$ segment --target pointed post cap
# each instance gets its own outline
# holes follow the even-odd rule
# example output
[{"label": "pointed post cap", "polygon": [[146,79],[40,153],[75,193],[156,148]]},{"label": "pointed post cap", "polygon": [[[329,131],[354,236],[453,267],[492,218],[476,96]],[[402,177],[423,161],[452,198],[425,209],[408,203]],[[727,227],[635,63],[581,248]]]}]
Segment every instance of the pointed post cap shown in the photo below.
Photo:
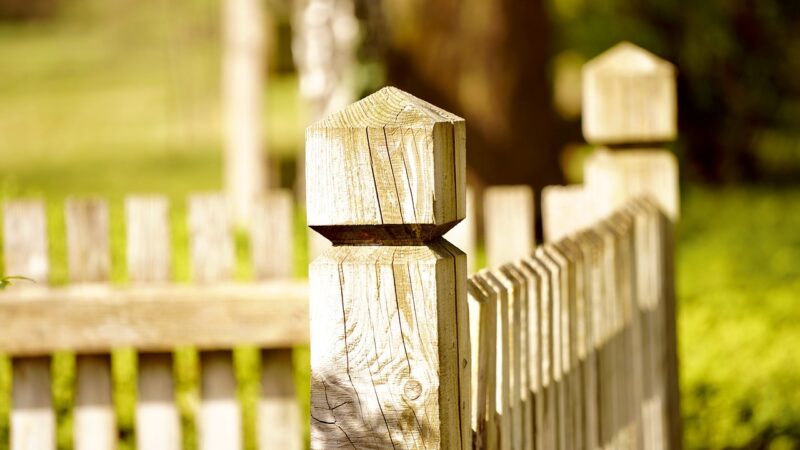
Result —
[{"label": "pointed post cap", "polygon": [[676,71],[672,64],[629,42],[622,42],[588,62],[583,69],[583,133],[587,142],[599,144],[617,144],[663,142],[676,139],[677,127]]},{"label": "pointed post cap", "polygon": [[335,243],[379,243],[394,245],[428,241],[440,236],[465,217],[465,127],[463,119],[393,87],[387,87],[306,128],[306,169],[308,225]]}]

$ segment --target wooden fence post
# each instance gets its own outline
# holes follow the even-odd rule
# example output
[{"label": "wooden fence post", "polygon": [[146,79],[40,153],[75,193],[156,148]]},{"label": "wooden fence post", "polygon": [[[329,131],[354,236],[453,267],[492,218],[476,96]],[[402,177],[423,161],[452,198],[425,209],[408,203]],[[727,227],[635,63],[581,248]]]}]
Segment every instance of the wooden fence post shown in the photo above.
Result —
[{"label": "wooden fence post", "polygon": [[[605,217],[637,196],[648,195],[658,202],[660,208],[673,224],[679,216],[678,171],[677,162],[673,154],[663,148],[662,143],[675,139],[677,131],[677,115],[675,69],[671,64],[630,43],[621,43],[588,63],[583,70],[584,107],[583,128],[587,142],[605,145],[586,161],[585,172],[586,189],[595,208],[595,218]],[[673,263],[672,258],[672,226],[662,226],[661,250],[663,269],[659,274],[662,284],[655,320],[664,330],[649,344],[658,346],[664,350],[665,384],[656,388],[666,403],[662,412],[664,435],[653,440],[665,442],[666,448],[681,450],[682,444],[678,384]]]},{"label": "wooden fence post", "polygon": [[465,254],[440,236],[465,216],[465,127],[462,119],[396,89],[386,88],[307,128],[307,193],[309,226],[330,239],[335,245],[310,265],[311,366],[311,446],[315,449],[348,447],[363,448],[388,448],[471,449],[470,357]]},{"label": "wooden fence post", "polygon": [[[50,357],[13,358],[13,384],[11,418],[11,450],[33,449],[56,449],[56,420],[51,397]],[[24,276],[33,280],[38,284],[47,285],[49,272],[45,206],[42,201],[16,201],[5,203],[3,211],[3,220],[4,258],[6,274]],[[21,286],[12,286],[8,288],[23,288],[32,289],[38,286],[26,286],[24,281]]]}]

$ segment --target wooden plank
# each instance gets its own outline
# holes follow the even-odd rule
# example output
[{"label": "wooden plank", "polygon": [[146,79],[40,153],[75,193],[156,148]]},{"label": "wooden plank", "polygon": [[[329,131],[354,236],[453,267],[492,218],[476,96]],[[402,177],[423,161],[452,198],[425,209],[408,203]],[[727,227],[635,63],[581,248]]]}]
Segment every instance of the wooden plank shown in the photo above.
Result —
[{"label": "wooden plank", "polygon": [[496,391],[497,365],[496,361],[497,335],[497,314],[496,297],[492,290],[486,288],[483,282],[478,279],[480,275],[475,275],[468,280],[469,303],[472,350],[472,400],[474,443],[475,450],[489,449],[494,450],[498,448],[496,414]]},{"label": "wooden plank", "polygon": [[483,206],[484,210],[485,240],[488,267],[495,267],[528,255],[534,250],[535,239],[534,216],[534,199],[532,189],[528,186],[495,186],[485,189]]},{"label": "wooden plank", "polygon": [[[138,367],[136,417],[136,445],[139,450],[178,450],[181,444],[180,421],[179,411],[176,404],[172,366],[173,362],[171,352],[161,353],[139,353],[138,358]],[[169,203],[165,196],[153,196],[151,197],[128,197],[125,201],[127,245],[126,253],[129,279],[135,284],[164,283],[169,280],[172,255],[169,220]]]},{"label": "wooden plank", "polygon": [[301,417],[298,400],[295,393],[293,372],[292,353],[291,349],[262,350],[261,359],[261,392],[258,409],[258,442],[260,450],[298,450],[303,448],[302,429],[300,421]]},{"label": "wooden plank", "polygon": [[285,190],[275,190],[267,193],[254,204],[250,232],[250,241],[254,278],[258,280],[273,278],[288,278],[293,276],[294,270],[294,216],[293,197],[291,191]]},{"label": "wooden plank", "polygon": [[587,141],[593,143],[624,143],[661,142],[674,140],[677,132],[677,114],[676,71],[672,64],[633,44],[622,42],[587,63],[583,69],[583,132]]},{"label": "wooden plank", "polygon": [[466,217],[443,236],[443,237],[467,254],[467,274],[473,274],[477,266],[476,256],[476,243],[477,229],[474,192],[469,186],[466,191]]},{"label": "wooden plank", "polygon": [[73,285],[61,288],[13,290],[0,293],[0,317],[9,318],[0,337],[0,350],[13,355],[46,355],[58,350],[70,350],[82,353],[107,353],[111,348],[130,347],[149,352],[167,352],[177,346],[195,346],[201,349],[229,349],[237,345],[256,345],[268,348],[284,348],[308,343],[308,288],[305,282],[274,281],[251,284],[175,285],[159,286],[143,285],[126,287]]},{"label": "wooden plank", "polygon": [[544,448],[544,416],[543,409],[545,400],[542,382],[543,355],[542,342],[542,325],[540,321],[542,297],[550,293],[546,291],[546,286],[537,270],[533,267],[529,256],[519,261],[516,265],[516,269],[525,282],[526,290],[526,303],[524,309],[527,322],[527,351],[528,401],[531,406],[529,413],[531,417],[526,419],[527,427],[531,430],[530,441],[534,448]]},{"label": "wooden plank", "polygon": [[[79,354],[76,358],[76,377],[73,431],[75,450],[94,450],[111,449],[116,447],[117,433],[112,397],[111,362],[109,354],[99,355],[85,355]],[[108,281],[110,269],[109,226],[109,213],[107,203],[99,199],[68,199],[66,205],[67,248],[70,279],[73,283]]]},{"label": "wooden plank", "polygon": [[[11,450],[33,449],[54,449],[56,444],[56,420],[51,397],[50,357],[46,357],[12,358],[13,373],[12,400],[10,415],[11,437],[10,446]],[[49,273],[49,265],[47,249],[46,218],[44,203],[40,201],[14,201],[5,203],[3,209],[3,252],[6,274],[27,277],[41,284],[47,284]],[[24,281],[7,287],[8,291],[30,288]]]},{"label": "wooden plank", "polygon": [[[242,443],[242,422],[240,406],[236,396],[236,385],[232,351],[216,351],[214,352],[202,352],[199,356],[201,376],[201,399],[197,418],[199,445],[200,450],[239,449]],[[190,195],[188,207],[190,243],[193,280],[200,283],[208,283],[226,281],[232,278],[235,258],[231,225],[224,199],[218,194]]]}]

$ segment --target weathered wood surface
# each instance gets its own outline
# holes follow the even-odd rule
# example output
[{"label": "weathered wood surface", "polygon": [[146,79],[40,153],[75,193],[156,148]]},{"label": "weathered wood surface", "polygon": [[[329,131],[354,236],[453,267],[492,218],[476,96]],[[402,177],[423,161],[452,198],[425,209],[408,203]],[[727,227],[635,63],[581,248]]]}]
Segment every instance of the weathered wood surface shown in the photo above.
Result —
[{"label": "weathered wood surface", "polygon": [[496,299],[492,292],[482,282],[478,281],[477,276],[472,276],[468,281],[470,324],[472,367],[472,425],[474,432],[474,450],[496,450],[498,446],[496,411],[497,307]]},{"label": "weathered wood surface", "polygon": [[467,448],[470,441],[469,404],[469,339],[467,326],[465,257],[460,251],[443,240],[419,246],[375,246],[333,247],[310,266],[312,382],[312,448],[335,448],[352,445],[358,448],[386,448],[394,445],[412,448]]},{"label": "weathered wood surface", "polygon": [[308,342],[307,303],[308,288],[305,282],[274,281],[254,284],[219,283],[200,286],[186,285],[117,287],[109,286],[69,286],[53,289],[30,289],[0,293],[0,316],[9,318],[0,339],[0,350],[15,355],[45,355],[60,350],[71,350],[82,353],[104,353],[115,347],[132,347],[142,351],[154,352],[169,351],[176,346],[189,345],[211,350],[231,348],[237,345],[252,344],[267,348],[284,348]]},{"label": "weathered wood surface", "polygon": [[527,186],[495,186],[486,189],[483,203],[487,265],[491,267],[499,266],[505,263],[528,255],[533,251],[535,243],[534,212],[534,198],[532,189]]},{"label": "weathered wood surface", "polygon": [[470,355],[465,254],[440,236],[465,216],[465,183],[464,122],[460,118],[394,88],[386,88],[307,128],[307,196],[309,225],[336,244],[310,265],[311,360],[312,365],[311,444],[313,449],[342,448],[388,448],[471,449]]},{"label": "weathered wood surface", "polygon": [[[306,160],[308,225],[333,241],[358,241],[375,242],[382,239],[398,243],[432,239],[445,232],[465,216],[465,131],[464,120],[395,88],[387,87],[309,127],[306,133]],[[367,232],[364,226],[381,225]]]},{"label": "weathered wood surface", "polygon": [[676,80],[674,65],[626,41],[617,45],[586,64],[583,69],[583,132],[587,142],[602,144],[661,142],[675,140],[677,127]]},{"label": "weathered wood surface", "polygon": [[[50,388],[51,382],[49,357],[12,358],[13,374],[12,402],[10,414],[11,435],[10,446],[11,450],[36,449],[54,449],[56,444],[56,421],[52,403]],[[42,201],[17,201],[5,203],[3,209],[3,252],[6,275],[24,276],[39,284],[47,284],[49,271],[45,207]],[[24,280],[6,288],[12,290],[31,288]]]},{"label": "weathered wood surface", "polygon": [[[112,397],[111,360],[110,354],[97,354],[93,355],[77,354],[76,359],[76,376],[73,433],[75,450],[95,450],[112,449],[116,447],[117,433]],[[69,199],[66,204],[66,222],[68,259],[70,279],[73,283],[100,282],[108,282],[111,266],[109,240],[109,213],[106,201],[95,199]]]},{"label": "weathered wood surface", "polygon": [[258,407],[258,449],[263,450],[301,450],[303,446],[300,407],[295,391],[293,372],[292,350],[288,348],[261,351],[261,392]]},{"label": "weathered wood surface", "polygon": [[[179,450],[181,443],[179,411],[176,404],[172,368],[173,359],[170,351],[159,353],[139,353],[138,358],[138,367],[136,415],[136,445],[139,450]],[[126,223],[127,263],[129,279],[136,284],[163,284],[169,280],[171,269],[171,247],[169,217],[169,202],[165,197],[153,196],[149,197],[128,197],[125,203]]]}]

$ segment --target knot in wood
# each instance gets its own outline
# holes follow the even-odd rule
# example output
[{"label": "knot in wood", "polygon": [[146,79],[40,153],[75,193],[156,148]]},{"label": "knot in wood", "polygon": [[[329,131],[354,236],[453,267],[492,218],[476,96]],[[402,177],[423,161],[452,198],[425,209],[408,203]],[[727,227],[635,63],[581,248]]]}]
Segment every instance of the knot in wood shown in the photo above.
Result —
[{"label": "knot in wood", "polygon": [[413,379],[408,381],[404,384],[403,391],[406,398],[410,400],[416,400],[421,396],[423,389],[422,384],[418,381]]}]

